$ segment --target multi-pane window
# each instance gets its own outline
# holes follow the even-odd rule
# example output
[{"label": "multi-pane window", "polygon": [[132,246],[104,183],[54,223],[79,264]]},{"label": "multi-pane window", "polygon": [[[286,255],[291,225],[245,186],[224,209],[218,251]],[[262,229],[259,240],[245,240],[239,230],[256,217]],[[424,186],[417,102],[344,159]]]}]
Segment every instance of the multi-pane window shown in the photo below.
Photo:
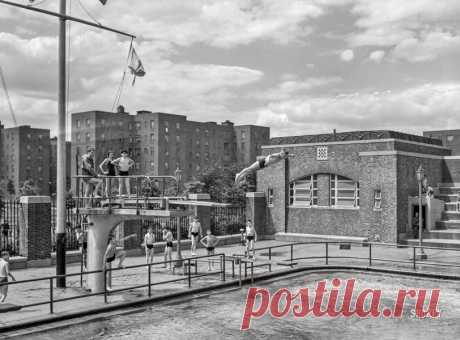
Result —
[{"label": "multi-pane window", "polygon": [[274,192],[273,188],[268,188],[267,191],[267,205],[269,206],[273,206],[273,200]]},{"label": "multi-pane window", "polygon": [[318,205],[318,196],[317,175],[310,175],[294,181],[290,183],[290,205],[295,206],[314,206]]},{"label": "multi-pane window", "polygon": [[328,147],[326,146],[318,146],[316,150],[317,152],[317,160],[327,160],[328,158]]},{"label": "multi-pane window", "polygon": [[376,189],[375,191],[374,189],[374,210],[381,210],[382,196],[381,190],[380,189]]},{"label": "multi-pane window", "polygon": [[337,207],[359,207],[359,183],[354,181],[350,179],[339,175],[331,174],[330,177],[330,205]]}]

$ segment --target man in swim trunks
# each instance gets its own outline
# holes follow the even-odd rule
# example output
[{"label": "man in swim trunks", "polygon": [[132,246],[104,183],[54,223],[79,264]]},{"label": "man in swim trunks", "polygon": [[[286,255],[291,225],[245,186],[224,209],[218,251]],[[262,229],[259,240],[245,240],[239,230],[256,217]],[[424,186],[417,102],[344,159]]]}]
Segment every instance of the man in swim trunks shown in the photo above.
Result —
[{"label": "man in swim trunks", "polygon": [[147,232],[144,237],[144,243],[146,258],[146,263],[153,263],[154,257],[154,250],[155,236],[151,227],[149,227]]},{"label": "man in swim trunks", "polygon": [[189,227],[189,238],[191,238],[191,255],[196,255],[196,249],[199,238],[202,234],[202,229],[201,225],[197,216],[195,216],[192,221]]},{"label": "man in swim trunks", "polygon": [[162,235],[163,233],[163,240],[166,242],[164,254],[164,260],[165,262],[170,261],[167,263],[165,263],[163,267],[172,270],[172,260],[173,240],[173,235],[169,227],[165,226],[163,226]]},{"label": "man in swim trunks", "polygon": [[82,166],[81,171],[83,176],[86,176],[83,180],[86,186],[85,191],[85,197],[89,198],[94,194],[95,197],[99,197],[99,190],[102,183],[102,179],[98,178],[98,175],[95,169],[95,159],[94,161],[95,153],[95,148],[88,146],[87,153],[82,156]]},{"label": "man in swim trunks", "polygon": [[249,259],[250,255],[250,251],[252,250],[252,258],[255,259],[255,244],[257,240],[257,234],[255,229],[250,219],[249,218],[246,224],[245,236],[246,240],[246,254]]},{"label": "man in swim trunks", "polygon": [[80,252],[82,257],[83,266],[83,270],[86,271],[87,255],[87,231],[83,231],[81,226],[80,225],[76,227],[75,231],[76,237],[79,247]]},{"label": "man in swim trunks", "polygon": [[280,153],[270,154],[266,156],[258,156],[257,161],[250,166],[244,169],[240,172],[236,174],[235,179],[235,184],[238,185],[243,181],[246,176],[252,173],[269,166],[289,157],[289,152],[283,149]]},{"label": "man in swim trunks", "polygon": [[[137,237],[137,234],[132,234],[128,236],[121,239],[117,241],[113,235],[109,236],[108,245],[105,253],[103,259],[104,266],[104,270],[112,268],[112,263],[117,257],[119,260],[118,268],[123,268],[123,262],[126,256],[126,252],[121,248],[123,245],[123,241],[128,239]],[[107,278],[107,289],[111,291],[111,270]]]},{"label": "man in swim trunks", "polygon": [[[209,256],[215,254],[215,248],[217,245],[219,241],[216,236],[212,234],[211,230],[207,230],[207,235],[199,241],[206,248],[208,257]],[[211,271],[213,268],[213,263],[212,259],[208,259],[208,271]]]},{"label": "man in swim trunks", "polygon": [[[99,166],[100,169],[105,176],[114,177],[116,176],[116,166],[112,163],[114,160],[114,152],[110,151],[107,153],[107,157],[104,160]],[[106,178],[106,184],[105,189],[106,197],[109,197],[111,193],[111,188],[115,180],[114,178]]]},{"label": "man in swim trunks", "polygon": [[121,196],[123,192],[123,183],[125,187],[128,196],[129,198],[130,192],[130,186],[129,171],[133,166],[135,163],[129,156],[128,158],[128,153],[126,150],[122,150],[121,153],[121,157],[118,158],[112,161],[112,164],[118,167],[118,172],[119,176],[124,177],[119,179],[119,195]]}]

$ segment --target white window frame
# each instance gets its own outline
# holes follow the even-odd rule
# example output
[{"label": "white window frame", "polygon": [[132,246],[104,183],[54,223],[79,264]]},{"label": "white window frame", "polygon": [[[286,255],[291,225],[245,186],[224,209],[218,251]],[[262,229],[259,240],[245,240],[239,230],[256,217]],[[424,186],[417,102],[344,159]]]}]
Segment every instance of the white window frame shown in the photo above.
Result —
[{"label": "white window frame", "polygon": [[274,189],[270,187],[270,188],[267,189],[267,204],[269,207],[273,207],[273,201],[274,193]]},{"label": "white window frame", "polygon": [[[359,208],[359,183],[352,180],[343,176],[335,174],[330,174],[330,206],[340,208]],[[339,196],[339,192],[353,192],[353,197],[347,196]],[[350,205],[337,204],[338,200],[344,201],[343,200],[352,202],[352,204]],[[353,184],[352,188],[348,187],[348,188],[341,187],[340,184],[345,184],[345,183],[349,184]]]},{"label": "white window frame", "polygon": [[374,209],[375,211],[379,211],[382,210],[382,193],[381,189],[375,189],[374,192]]},{"label": "white window frame", "polygon": [[[318,206],[318,188],[317,173],[312,175],[306,176],[295,180],[290,183],[289,188],[289,205],[293,207],[313,207]],[[302,194],[299,192],[306,192],[306,193]],[[300,197],[303,200],[299,200]]]}]

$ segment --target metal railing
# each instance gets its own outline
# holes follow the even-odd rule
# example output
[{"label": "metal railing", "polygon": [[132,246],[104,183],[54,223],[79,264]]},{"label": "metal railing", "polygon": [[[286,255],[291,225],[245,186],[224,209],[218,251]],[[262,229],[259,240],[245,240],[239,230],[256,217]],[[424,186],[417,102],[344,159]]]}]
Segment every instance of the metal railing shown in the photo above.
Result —
[{"label": "metal railing", "polygon": [[[0,286],[6,285],[10,286],[47,281],[49,282],[49,296],[47,300],[21,305],[21,308],[27,308],[44,305],[49,305],[49,313],[55,313],[55,303],[73,300],[86,298],[94,296],[104,296],[104,303],[109,303],[108,298],[111,294],[119,292],[143,288],[147,288],[147,293],[148,297],[152,297],[152,287],[160,285],[186,281],[188,288],[192,288],[193,279],[208,276],[219,275],[221,281],[226,281],[226,268],[225,270],[226,255],[222,253],[213,255],[197,256],[190,258],[183,259],[182,263],[184,267],[184,275],[179,278],[169,280],[165,280],[157,282],[152,282],[152,266],[159,265],[166,265],[170,264],[174,265],[179,261],[176,260],[152,262],[152,263],[127,266],[120,268],[108,268],[104,270],[82,272],[68,274],[60,276],[59,275],[23,280],[13,281],[5,283],[0,283]],[[102,273],[104,276],[104,291],[96,293],[91,293],[61,298],[55,298],[54,287],[55,281],[63,276],[67,278],[72,277],[80,277],[80,287],[83,287],[83,277],[89,275]],[[120,271],[124,271],[138,268],[147,268],[146,283],[129,286],[111,290],[107,290],[107,281],[109,273]],[[191,269],[193,265],[197,266],[197,261],[211,261],[216,258],[220,264],[219,270],[200,274],[196,271],[193,275]]]},{"label": "metal railing", "polygon": [[[157,176],[141,175],[119,176],[110,176],[100,175],[96,177],[79,175],[72,178],[76,180],[75,192],[75,196],[77,208],[94,208],[101,207],[101,199],[107,200],[104,203],[109,207],[118,203],[118,199],[123,198],[123,205],[133,207],[139,209],[166,209],[164,200],[161,198],[172,196],[176,197],[178,193],[178,180],[173,176]],[[167,187],[166,183],[173,181],[172,186]],[[92,190],[86,190],[88,185],[92,185]],[[100,191],[95,193],[96,186]]]},{"label": "metal railing", "polygon": [[[78,241],[76,237],[75,230],[78,227],[82,227],[86,222],[84,217],[77,211],[73,209],[76,205],[76,201],[69,197],[66,201],[66,223],[65,227],[66,235],[66,250],[77,250],[79,247]],[[56,232],[56,204],[55,200],[51,200],[51,239],[52,251],[55,251],[56,243],[55,230]]]},{"label": "metal railing", "polygon": [[[177,278],[156,282],[152,282],[152,266],[159,265],[175,264],[179,260],[161,261],[150,263],[96,271],[68,274],[64,277],[73,277],[80,276],[80,286],[83,286],[83,277],[90,274],[104,273],[104,291],[99,293],[93,293],[56,299],[53,288],[54,282],[60,276],[54,276],[4,283],[8,285],[15,285],[43,281],[49,281],[49,300],[22,305],[23,308],[49,304],[49,312],[54,313],[54,303],[96,296],[104,295],[104,302],[108,303],[108,297],[112,294],[119,292],[143,288],[147,288],[147,296],[152,297],[152,287],[159,285],[178,282],[187,282],[187,286],[191,289],[193,280],[204,276],[219,275],[221,281],[226,281],[226,263],[231,261],[231,278],[236,279],[241,287],[244,279],[248,279],[252,284],[257,276],[265,272],[255,272],[260,268],[267,268],[267,272],[272,272],[275,265],[281,267],[288,266],[292,268],[304,260],[303,267],[307,268],[316,265],[337,267],[341,264],[345,267],[359,267],[356,265],[364,263],[365,267],[382,269],[378,264],[391,264],[393,270],[395,265],[402,265],[401,271],[408,273],[419,273],[434,274],[450,278],[460,279],[460,270],[455,276],[450,270],[446,276],[439,268],[460,268],[460,264],[456,262],[418,260],[416,254],[420,246],[411,246],[398,244],[380,243],[371,243],[331,241],[313,241],[292,243],[256,248],[257,261],[251,259],[242,254],[229,256],[222,253],[211,255],[191,257],[182,260],[184,267],[184,276]],[[107,276],[109,272],[124,271],[137,268],[146,268],[146,282],[113,290],[107,290]],[[358,247],[364,252],[363,256],[346,256],[342,254],[349,250],[342,250],[339,255],[333,247],[344,243]],[[403,248],[408,250],[404,256],[390,258],[376,255],[377,250]],[[204,262],[213,261],[219,263],[219,271],[198,274],[198,265],[200,261]],[[444,255],[454,251],[456,256],[460,256],[460,249],[454,248],[443,248],[422,246],[426,250],[432,250]],[[314,250],[315,255],[311,256],[300,255],[300,248],[306,246],[319,248]],[[311,260],[321,261],[319,263],[310,263]],[[435,270],[425,270],[431,267]],[[267,257],[266,261],[260,257]],[[192,267],[196,268],[192,274]],[[349,260],[359,261],[354,263]],[[344,259],[347,263],[343,264]]]}]

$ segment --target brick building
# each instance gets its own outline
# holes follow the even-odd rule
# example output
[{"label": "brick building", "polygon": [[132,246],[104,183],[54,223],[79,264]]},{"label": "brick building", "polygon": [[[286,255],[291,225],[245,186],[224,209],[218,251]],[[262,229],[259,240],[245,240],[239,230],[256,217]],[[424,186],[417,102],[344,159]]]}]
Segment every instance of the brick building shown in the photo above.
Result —
[{"label": "brick building", "polygon": [[102,161],[107,151],[112,150],[118,155],[122,149],[126,149],[135,162],[133,174],[172,175],[177,168],[181,169],[185,180],[194,178],[208,168],[231,165],[238,163],[245,165],[255,158],[261,151],[261,145],[268,143],[270,131],[267,127],[250,125],[236,126],[230,121],[226,121],[220,124],[213,122],[199,122],[187,120],[187,116],[156,112],[144,111],[139,111],[135,114],[130,114],[120,108],[117,113],[98,111],[81,112],[72,114],[72,174],[78,173],[81,156],[89,146],[96,147],[96,165]]},{"label": "brick building", "polygon": [[[452,201],[460,190],[455,183],[460,183],[460,156],[452,156],[452,150],[442,145],[441,140],[391,131],[357,131],[344,133],[273,138],[268,145],[262,146],[263,154],[278,152],[283,148],[296,156],[290,157],[287,170],[283,161],[258,173],[257,190],[266,193],[267,207],[267,224],[264,234],[295,233],[314,235],[329,235],[367,237],[373,238],[377,235],[381,240],[389,242],[404,242],[412,238],[411,216],[416,210],[411,202],[418,195],[417,168],[422,165],[430,185],[436,188],[436,196],[430,204],[437,204],[440,219],[432,222],[435,229],[442,229],[443,223],[452,223],[459,219],[460,213],[453,211]],[[437,230],[427,230],[424,237],[436,243],[436,239],[449,236],[434,235]]]},{"label": "brick building", "polygon": [[27,125],[10,128],[2,128],[0,133],[1,141],[0,162],[2,166],[0,178],[4,183],[11,180],[17,193],[18,190],[26,180],[31,180],[38,189],[38,194],[45,195],[49,195],[50,169],[50,130],[33,128]]},{"label": "brick building", "polygon": [[427,137],[441,140],[443,145],[451,149],[452,151],[452,155],[460,155],[460,130],[458,129],[456,130],[447,130],[427,131],[423,132],[423,136]]}]

